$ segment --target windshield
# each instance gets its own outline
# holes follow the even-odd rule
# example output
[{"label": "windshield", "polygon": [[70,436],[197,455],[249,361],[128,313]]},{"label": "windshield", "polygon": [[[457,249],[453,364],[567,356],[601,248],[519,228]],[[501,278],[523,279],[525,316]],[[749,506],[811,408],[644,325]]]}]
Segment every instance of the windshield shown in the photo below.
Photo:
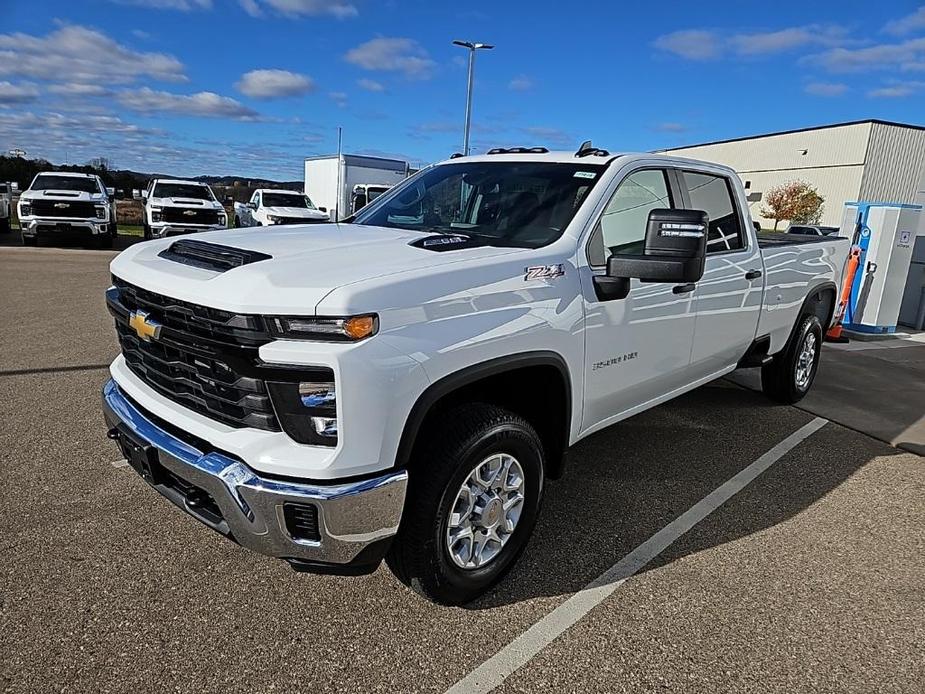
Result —
[{"label": "windshield", "polygon": [[192,184],[157,183],[155,187],[152,197],[159,198],[186,198],[210,201],[216,200],[208,187],[204,185]]},{"label": "windshield", "polygon": [[431,168],[395,188],[393,192],[357,215],[356,224],[409,229],[430,233],[449,233],[465,235],[495,245],[541,247],[558,239],[603,171],[602,165],[583,163],[514,162],[477,162],[439,165]]},{"label": "windshield", "polygon": [[51,175],[44,174],[36,177],[31,186],[31,190],[64,190],[84,192],[93,194],[102,192],[99,188],[95,179],[91,178]]},{"label": "windshield", "polygon": [[266,207],[288,207],[306,209],[316,209],[314,205],[308,197],[300,194],[290,193],[262,193],[262,203]]}]

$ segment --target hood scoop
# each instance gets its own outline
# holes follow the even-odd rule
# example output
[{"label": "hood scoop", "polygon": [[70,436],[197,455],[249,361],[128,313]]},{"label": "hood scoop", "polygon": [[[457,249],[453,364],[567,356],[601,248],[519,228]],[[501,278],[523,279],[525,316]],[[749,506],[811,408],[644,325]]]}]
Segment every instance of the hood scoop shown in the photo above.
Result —
[{"label": "hood scoop", "polygon": [[222,245],[193,240],[178,240],[159,253],[159,257],[175,262],[199,268],[222,273],[241,266],[273,258],[271,255]]},{"label": "hood scoop", "polygon": [[191,205],[195,205],[200,206],[204,204],[202,200],[189,199],[175,198],[171,198],[172,202],[175,204]]},{"label": "hood scoop", "polygon": [[71,191],[63,190],[45,190],[43,193],[44,196],[63,197],[68,197],[75,198],[80,196],[80,193]]}]

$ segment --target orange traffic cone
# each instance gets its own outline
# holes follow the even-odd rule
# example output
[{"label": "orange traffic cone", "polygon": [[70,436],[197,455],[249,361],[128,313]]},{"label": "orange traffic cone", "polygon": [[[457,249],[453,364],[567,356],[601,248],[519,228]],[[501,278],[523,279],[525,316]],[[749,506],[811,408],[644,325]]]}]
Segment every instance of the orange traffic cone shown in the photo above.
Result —
[{"label": "orange traffic cone", "polygon": [[846,343],[849,341],[847,337],[843,336],[843,328],[842,323],[849,301],[852,287],[860,261],[861,250],[859,246],[852,246],[849,255],[840,300],[836,311],[835,320],[832,326],[827,332],[825,338],[826,342]]}]

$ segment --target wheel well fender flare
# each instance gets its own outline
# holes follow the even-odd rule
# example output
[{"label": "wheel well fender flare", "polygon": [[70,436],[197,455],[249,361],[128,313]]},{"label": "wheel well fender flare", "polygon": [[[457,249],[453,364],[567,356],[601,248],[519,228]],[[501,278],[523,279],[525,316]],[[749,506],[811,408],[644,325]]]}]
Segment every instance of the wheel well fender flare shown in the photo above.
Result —
[{"label": "wheel well fender flare", "polygon": [[562,434],[564,446],[568,445],[570,433],[572,410],[572,387],[570,373],[565,359],[558,353],[551,351],[535,351],[503,356],[468,366],[445,376],[429,385],[416,400],[406,419],[400,439],[396,456],[395,467],[400,469],[407,467],[422,424],[435,405],[443,398],[464,387],[490,377],[524,368],[540,366],[555,367],[562,375],[565,392],[565,408],[564,427]]}]

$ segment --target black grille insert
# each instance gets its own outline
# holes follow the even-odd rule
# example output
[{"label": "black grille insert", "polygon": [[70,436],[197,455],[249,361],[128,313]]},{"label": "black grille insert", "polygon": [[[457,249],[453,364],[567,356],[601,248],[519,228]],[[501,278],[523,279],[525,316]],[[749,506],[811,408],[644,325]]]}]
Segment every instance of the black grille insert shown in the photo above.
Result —
[{"label": "black grille insert", "polygon": [[283,508],[285,521],[287,530],[292,538],[298,540],[320,541],[320,534],[318,524],[318,516],[317,507],[311,504],[284,503]]},{"label": "black grille insert", "polygon": [[159,253],[159,257],[199,268],[223,272],[245,265],[269,259],[273,257],[263,253],[216,244],[193,240],[180,240],[173,243],[166,249]]},{"label": "black grille insert", "polygon": [[184,224],[211,225],[218,224],[219,218],[219,214],[218,210],[174,207],[165,207],[161,209],[161,220],[168,223]]},{"label": "black grille insert", "polygon": [[96,218],[96,206],[93,202],[84,201],[62,200],[32,200],[32,214],[37,216],[46,217],[77,218],[85,219],[88,218]]}]

